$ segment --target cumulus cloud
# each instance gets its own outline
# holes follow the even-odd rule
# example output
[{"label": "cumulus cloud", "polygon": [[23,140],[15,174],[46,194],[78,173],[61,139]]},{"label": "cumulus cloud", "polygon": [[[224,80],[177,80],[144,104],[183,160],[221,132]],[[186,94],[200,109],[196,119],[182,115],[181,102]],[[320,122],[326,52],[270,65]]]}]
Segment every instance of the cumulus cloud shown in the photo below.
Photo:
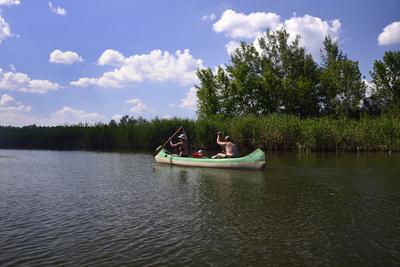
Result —
[{"label": "cumulus cloud", "polygon": [[75,109],[67,106],[65,106],[58,110],[46,116],[40,117],[32,114],[32,107],[25,105],[18,101],[13,97],[7,94],[0,95],[0,125],[22,126],[35,124],[38,125],[45,125],[49,126],[70,124],[87,123],[93,123],[105,121],[107,119],[104,115],[94,112],[88,112],[84,110]]},{"label": "cumulus cloud", "polygon": [[7,112],[11,111],[13,112],[17,111],[28,112],[32,110],[33,109],[29,106],[26,106],[22,104],[23,103],[17,101],[11,96],[7,94],[3,94],[0,98],[0,111],[3,112]]},{"label": "cumulus cloud", "polygon": [[28,114],[22,112],[14,111],[1,111],[0,114],[0,125],[5,126],[24,126],[28,125],[37,124],[37,117],[32,115],[28,113]]},{"label": "cumulus cloud", "polygon": [[11,102],[12,100],[13,102],[13,97],[10,96],[6,94],[5,94],[1,96],[0,99],[0,107],[2,107],[6,105],[6,104]]},{"label": "cumulus cloud", "polygon": [[10,125],[19,126],[26,125],[34,123],[35,117],[30,114],[32,108],[29,106],[23,105],[21,102],[17,101],[11,96],[7,94],[0,95],[0,125]]},{"label": "cumulus cloud", "polygon": [[119,52],[111,49],[106,49],[99,58],[98,60],[98,64],[100,65],[104,65],[121,66],[125,61],[125,59],[122,53]]},{"label": "cumulus cloud", "polygon": [[59,125],[68,124],[89,123],[94,123],[99,122],[107,118],[105,116],[95,112],[90,113],[85,111],[72,108],[68,106],[65,106],[55,112],[50,114],[49,117],[43,120],[43,123],[47,125]]},{"label": "cumulus cloud", "polygon": [[55,50],[51,52],[49,61],[52,63],[61,64],[72,64],[78,62],[83,62],[83,59],[76,52],[70,51],[66,51],[64,52],[58,49]]},{"label": "cumulus cloud", "polygon": [[20,0],[0,0],[0,6],[4,6],[2,5],[7,6],[18,5],[20,4]]},{"label": "cumulus cloud", "polygon": [[231,55],[236,49],[240,47],[240,42],[232,40],[228,42],[225,46],[229,55]]},{"label": "cumulus cloud", "polygon": [[0,16],[0,43],[7,38],[12,36],[11,30],[9,24],[5,21],[3,17]]},{"label": "cumulus cloud", "polygon": [[36,80],[32,79],[26,74],[12,71],[8,72],[3,72],[0,68],[0,89],[25,92],[30,93],[34,93],[43,94],[49,91],[59,90],[60,86],[58,83],[54,83],[47,80]]},{"label": "cumulus cloud", "polygon": [[400,21],[396,21],[398,22],[394,22],[388,25],[384,28],[382,34],[381,32],[378,38],[378,44],[381,45],[387,45],[400,43]]},{"label": "cumulus cloud", "polygon": [[54,13],[61,16],[65,16],[67,13],[65,9],[60,7],[56,7],[51,3],[53,2],[49,2],[48,5],[49,5],[49,9]]},{"label": "cumulus cloud", "polygon": [[197,105],[197,101],[198,99],[196,93],[197,91],[195,87],[192,87],[189,91],[184,98],[181,99],[181,105],[180,103],[179,107],[190,109],[196,109]]},{"label": "cumulus cloud", "polygon": [[169,114],[164,114],[162,117],[162,119],[170,119],[173,117]]},{"label": "cumulus cloud", "polygon": [[144,110],[147,106],[139,99],[135,98],[136,99],[133,99],[125,101],[126,103],[131,104],[134,106],[129,110],[129,112],[134,113],[138,113]]},{"label": "cumulus cloud", "polygon": [[306,48],[314,57],[319,57],[320,51],[322,47],[324,38],[328,35],[335,41],[338,40],[340,34],[341,24],[338,19],[331,21],[325,21],[318,17],[307,15],[302,16],[304,17],[297,17],[295,13],[289,19],[282,21],[279,15],[272,13],[259,12],[255,13],[251,13],[247,15],[242,13],[237,13],[232,10],[226,10],[218,21],[214,23],[213,28],[217,33],[224,32],[232,39],[226,46],[228,54],[231,54],[238,45],[237,39],[249,39],[254,38],[256,41],[266,29],[272,31],[283,28],[290,34],[290,41],[294,40],[297,35],[301,35],[300,44]]},{"label": "cumulus cloud", "polygon": [[116,114],[114,115],[113,115],[111,119],[117,122],[119,122],[123,116],[122,114]]},{"label": "cumulus cloud", "polygon": [[213,12],[212,14],[208,14],[203,16],[202,19],[203,20],[214,21],[216,18],[216,16]]},{"label": "cumulus cloud", "polygon": [[160,50],[152,50],[149,54],[135,55],[129,57],[125,57],[119,52],[112,50],[106,50],[99,58],[98,63],[102,65],[118,65],[120,67],[112,71],[104,73],[100,78],[91,78],[85,77],[69,83],[74,86],[86,87],[91,86],[110,87],[114,88],[130,86],[145,81],[161,82],[168,81],[175,81],[183,85],[193,84],[197,81],[196,70],[203,67],[202,60],[194,58],[187,49],[182,52],[179,49],[174,55],[167,51],[163,52]]},{"label": "cumulus cloud", "polygon": [[259,12],[253,13],[246,15],[242,13],[236,13],[235,11],[228,9],[223,13],[221,18],[216,22],[214,23],[213,28],[216,33],[224,32],[230,37],[235,39],[242,38],[254,38],[260,34],[267,29],[273,29],[277,27],[280,23],[280,18],[278,14],[272,13]]},{"label": "cumulus cloud", "polygon": [[339,37],[341,25],[340,21],[338,19],[328,22],[329,21],[324,21],[320,18],[311,16],[310,15],[306,15],[302,17],[293,17],[289,19],[284,22],[284,27],[290,35],[290,41],[294,39],[297,35],[301,35],[300,45],[304,46],[314,57],[318,57],[320,53],[320,49],[322,48],[324,38],[329,35],[333,39],[331,40],[337,41]]}]

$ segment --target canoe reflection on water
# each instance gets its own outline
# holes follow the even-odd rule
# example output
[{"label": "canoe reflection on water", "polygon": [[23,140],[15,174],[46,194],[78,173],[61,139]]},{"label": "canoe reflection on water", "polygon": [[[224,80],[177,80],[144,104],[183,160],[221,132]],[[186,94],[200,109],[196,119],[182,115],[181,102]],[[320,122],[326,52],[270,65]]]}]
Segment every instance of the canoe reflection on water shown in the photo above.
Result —
[{"label": "canoe reflection on water", "polygon": [[197,191],[197,193],[206,192],[215,192],[218,196],[221,192],[222,195],[230,194],[234,191],[240,191],[246,194],[253,194],[261,190],[265,187],[266,183],[265,171],[240,170],[236,169],[212,169],[206,168],[186,167],[174,166],[162,164],[156,164],[154,167],[154,171],[157,177],[172,186],[188,187],[188,191]]},{"label": "canoe reflection on water", "polygon": [[257,171],[242,169],[221,169],[189,167],[185,167],[172,165],[160,164],[154,164],[154,171],[159,177],[166,178],[175,178],[177,177],[181,179],[207,179],[209,178],[221,180],[228,179],[263,179],[265,175],[263,170],[262,172]]},{"label": "canoe reflection on water", "polygon": [[192,168],[164,165],[159,165],[154,166],[155,175],[158,177],[158,183],[162,185],[162,190],[170,195],[175,201],[180,202],[195,214],[195,224],[200,228],[200,232],[206,241],[212,243],[214,239],[220,240],[229,239],[235,236],[229,229],[236,229],[241,228],[240,224],[250,218],[254,218],[255,210],[259,209],[260,205],[268,196],[267,192],[268,184],[267,172],[259,171],[222,169]]}]

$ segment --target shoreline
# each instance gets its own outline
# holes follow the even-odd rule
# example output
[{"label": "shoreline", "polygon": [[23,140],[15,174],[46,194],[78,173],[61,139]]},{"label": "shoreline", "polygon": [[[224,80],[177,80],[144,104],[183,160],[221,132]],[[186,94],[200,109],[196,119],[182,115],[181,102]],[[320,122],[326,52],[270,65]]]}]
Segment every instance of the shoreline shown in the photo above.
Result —
[{"label": "shoreline", "polygon": [[301,118],[290,115],[280,115],[274,114],[266,116],[246,116],[230,118],[223,118],[219,117],[193,120],[175,118],[171,119],[135,120],[127,123],[61,126],[44,127],[40,126],[10,127],[0,126],[0,148],[7,149],[85,150],[92,151],[116,151],[121,152],[152,151],[165,142],[176,129],[182,126],[188,137],[193,150],[200,149],[205,150],[216,151],[220,149],[216,142],[216,134],[219,130],[224,135],[230,135],[241,150],[249,152],[256,148],[260,148],[265,151],[299,151],[308,152],[312,151],[341,152],[400,152],[400,117],[383,116],[375,118],[366,117],[359,119],[322,117],[318,118]]}]

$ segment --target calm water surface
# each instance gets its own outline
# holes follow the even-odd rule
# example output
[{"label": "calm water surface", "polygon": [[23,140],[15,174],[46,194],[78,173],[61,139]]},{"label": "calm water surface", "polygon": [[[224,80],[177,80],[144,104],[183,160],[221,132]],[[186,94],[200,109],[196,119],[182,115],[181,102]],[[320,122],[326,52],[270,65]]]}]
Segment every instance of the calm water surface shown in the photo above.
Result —
[{"label": "calm water surface", "polygon": [[0,266],[7,266],[257,266],[400,266],[400,154],[322,154],[274,153],[268,155],[266,171],[217,170],[196,168],[185,168],[156,165],[151,154],[0,150]]}]

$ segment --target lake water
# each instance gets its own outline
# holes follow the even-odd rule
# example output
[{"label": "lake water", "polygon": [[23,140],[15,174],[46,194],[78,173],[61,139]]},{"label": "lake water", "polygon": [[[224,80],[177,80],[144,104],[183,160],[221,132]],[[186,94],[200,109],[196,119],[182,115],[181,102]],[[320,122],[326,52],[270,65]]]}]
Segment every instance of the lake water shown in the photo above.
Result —
[{"label": "lake water", "polygon": [[394,154],[268,153],[266,171],[219,170],[196,168],[185,168],[156,165],[151,154],[6,150],[0,150],[0,266],[249,266],[400,266],[400,154]]}]

